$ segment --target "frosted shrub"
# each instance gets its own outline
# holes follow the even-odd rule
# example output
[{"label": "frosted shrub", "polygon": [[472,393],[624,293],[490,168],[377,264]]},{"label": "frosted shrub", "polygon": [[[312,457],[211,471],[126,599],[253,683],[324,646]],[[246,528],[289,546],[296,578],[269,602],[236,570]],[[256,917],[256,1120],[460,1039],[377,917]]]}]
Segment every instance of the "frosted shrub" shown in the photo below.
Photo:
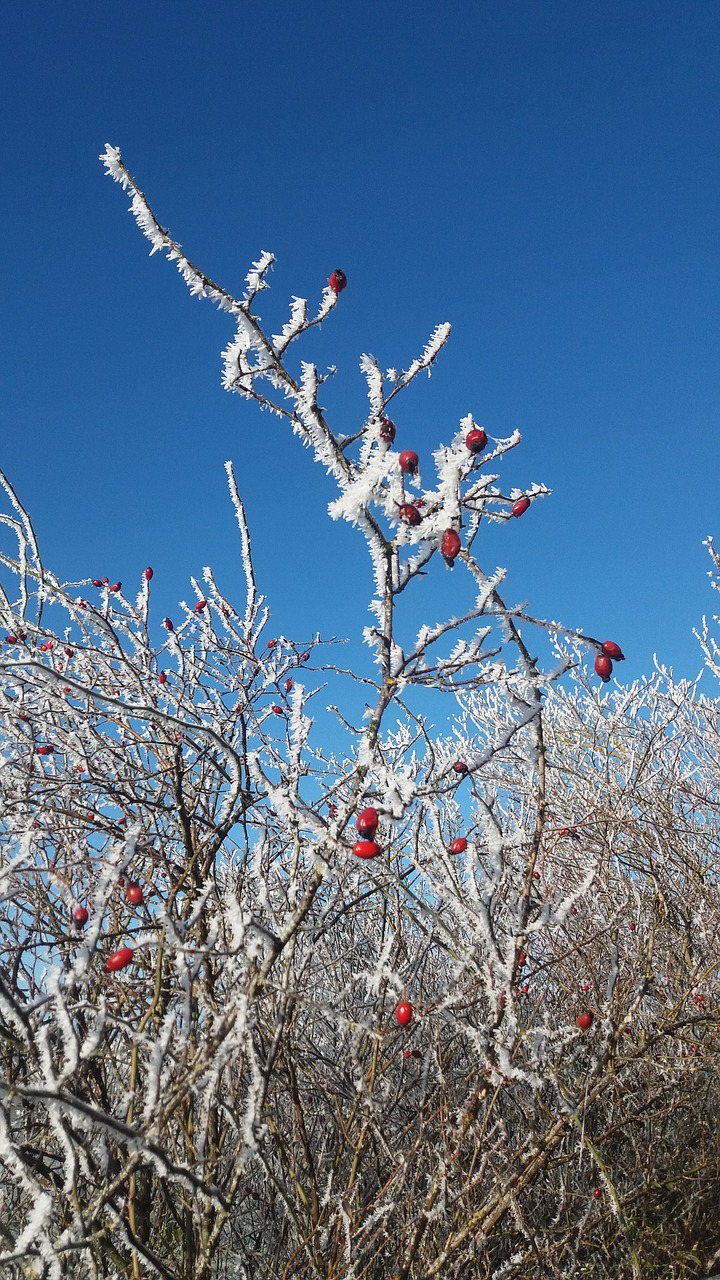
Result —
[{"label": "frosted shrub", "polygon": [[[649,681],[605,692],[583,666],[588,654],[605,680],[617,649],[506,604],[504,573],[481,568],[482,525],[520,518],[547,490],[537,483],[503,492],[495,467],[520,438],[490,439],[469,413],[422,470],[389,415],[393,400],[435,362],[450,333],[443,324],[404,373],[363,357],[370,411],[351,436],[335,434],[317,400],[325,375],[306,362],[292,375],[287,350],[342,303],[343,273],[335,270],[314,314],[297,298],[279,335],[269,336],[255,313],[273,258],[265,253],[251,266],[243,299],[235,299],[200,272],[162,228],[113,147],[102,160],[126,191],[142,232],[175,263],[192,292],[232,315],[237,329],[224,354],[224,386],[284,418],[336,484],[329,512],[361,530],[373,568],[368,674],[356,672],[370,709],[359,727],[338,707],[347,750],[324,750],[312,721],[312,694],[333,675],[333,653],[319,638],[273,638],[255,579],[243,504],[227,464],[246,583],[244,600],[229,599],[207,568],[173,619],[156,616],[150,568],[131,591],[108,581],[61,582],[43,565],[30,520],[7,479],[2,560],[0,968],[0,1260],[8,1276],[160,1276],[169,1280],[330,1278],[691,1275],[720,1256],[718,1229],[718,737],[716,701],[660,669]],[[454,617],[411,627],[415,579],[452,568],[459,606]],[[432,734],[421,707],[425,689],[445,693],[450,729]],[[536,628],[555,650],[545,672],[525,642]]]}]

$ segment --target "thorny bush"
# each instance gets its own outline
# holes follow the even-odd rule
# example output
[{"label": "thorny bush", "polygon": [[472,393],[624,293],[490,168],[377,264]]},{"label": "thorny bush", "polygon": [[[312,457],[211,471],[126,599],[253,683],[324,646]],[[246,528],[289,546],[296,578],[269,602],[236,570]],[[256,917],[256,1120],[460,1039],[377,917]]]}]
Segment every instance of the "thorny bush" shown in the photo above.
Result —
[{"label": "thorny bush", "polygon": [[[309,712],[316,685],[333,679],[333,654],[319,641],[268,640],[268,614],[256,588],[244,511],[228,464],[247,587],[245,601],[228,600],[208,569],[174,620],[154,616],[150,570],[130,597],[114,582],[63,583],[43,564],[30,520],[7,480],[2,563],[0,946],[0,1261],[7,1276],[367,1280],[534,1276],[691,1277],[720,1258],[720,1092],[717,1072],[720,812],[718,702],[659,668],[649,680],[605,691],[583,665],[608,647],[506,605],[502,573],[486,574],[478,561],[481,526],[522,516],[544,487],[502,493],[493,466],[519,439],[489,440],[470,415],[434,456],[436,484],[426,489],[388,414],[395,398],[435,360],[450,331],[442,325],[407,372],[388,371],[364,356],[371,411],[352,437],[337,436],[317,402],[324,376],[306,362],[292,374],[287,350],[338,305],[345,277],[336,270],[314,316],[298,298],[280,335],[269,336],[253,312],[273,258],[254,263],[239,301],[204,276],[160,226],[114,148],[106,148],[105,168],[129,192],[141,230],[176,263],[190,288],[232,314],[238,331],[225,352],[225,386],[282,416],[338,484],[331,512],[359,527],[367,542],[376,587],[367,639],[376,674],[359,677],[369,710],[359,728],[341,715],[344,749],[319,746]],[[396,616],[424,572],[443,572],[447,560],[465,611],[399,644]],[[455,716],[447,732],[430,734],[420,695],[443,690]],[[555,649],[552,670],[544,672],[522,638],[537,627]],[[716,675],[719,655],[706,626],[699,639]]]}]

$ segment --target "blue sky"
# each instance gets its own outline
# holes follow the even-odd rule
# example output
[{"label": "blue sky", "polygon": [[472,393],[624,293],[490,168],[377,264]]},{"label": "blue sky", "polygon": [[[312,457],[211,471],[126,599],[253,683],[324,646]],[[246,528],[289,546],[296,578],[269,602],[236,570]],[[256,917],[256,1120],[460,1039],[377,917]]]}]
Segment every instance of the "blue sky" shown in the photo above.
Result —
[{"label": "blue sky", "polygon": [[[279,422],[220,389],[220,352],[233,331],[227,318],[189,296],[173,267],[149,253],[118,189],[96,160],[106,141],[118,146],[161,220],[195,262],[227,288],[239,290],[250,261],[266,248],[278,258],[261,311],[276,331],[293,293],[317,300],[332,268],[342,266],[350,282],[329,322],[306,342],[305,357],[339,369],[324,401],[338,430],[355,430],[366,414],[359,354],[372,351],[384,367],[408,365],[436,324],[449,319],[454,332],[433,373],[397,404],[398,443],[427,459],[469,410],[493,437],[521,431],[523,444],[501,464],[505,489],[543,480],[554,492],[521,520],[488,530],[483,564],[510,568],[508,597],[528,600],[536,613],[623,643],[630,678],[651,670],[654,651],[680,675],[695,674],[701,662],[691,629],[715,606],[702,539],[720,532],[718,413],[719,409],[720,10],[716,2],[650,3],[514,0],[346,5],[336,2],[94,4],[5,6],[0,54],[2,282],[2,465],[31,512],[47,562],[65,579],[107,574],[131,587],[152,563],[159,621],[208,563],[229,595],[242,590],[239,553],[222,463],[232,457],[248,511],[259,582],[273,609],[273,631],[304,639],[315,630],[356,639],[366,623],[370,578],[361,538],[326,515],[333,486]],[[470,591],[458,568],[407,604],[418,623],[466,606]]]}]

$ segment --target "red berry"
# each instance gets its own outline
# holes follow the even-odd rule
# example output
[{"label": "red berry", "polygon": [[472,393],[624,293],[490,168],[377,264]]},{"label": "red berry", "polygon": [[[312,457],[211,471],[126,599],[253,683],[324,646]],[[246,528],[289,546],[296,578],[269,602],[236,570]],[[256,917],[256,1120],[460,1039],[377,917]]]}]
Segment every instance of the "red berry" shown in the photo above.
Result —
[{"label": "red berry", "polygon": [[514,502],[511,511],[511,516],[518,518],[522,516],[528,509],[530,505],[530,500],[527,496],[523,496]]},{"label": "red berry", "polygon": [[472,454],[478,454],[486,447],[488,438],[485,432],[482,428],[473,428],[467,435],[465,440],[466,446]]},{"label": "red berry", "polygon": [[130,882],[126,889],[126,897],[129,902],[134,905],[139,905],[143,900],[143,891],[141,886],[136,882]]},{"label": "red berry", "polygon": [[412,1056],[412,1052],[409,1048],[404,1051],[404,1056],[407,1060],[408,1059]]},{"label": "red berry", "polygon": [[466,851],[468,844],[466,837],[458,837],[451,842],[450,851],[453,854],[460,854]]},{"label": "red berry", "polygon": [[102,587],[103,583],[104,582],[100,579],[95,579],[91,580],[93,586],[98,588]]},{"label": "red berry", "polygon": [[71,686],[63,686],[63,691],[66,695],[70,694],[71,690]]},{"label": "red berry", "polygon": [[385,443],[389,445],[393,443],[396,435],[396,426],[391,420],[383,417],[380,421],[380,439]]},{"label": "red berry", "polygon": [[422,518],[421,514],[415,506],[411,504],[403,504],[400,508],[399,514],[402,521],[408,525],[414,527],[420,524]]},{"label": "red berry", "polygon": [[404,474],[413,475],[417,473],[419,465],[419,457],[417,453],[411,450],[406,450],[399,454],[399,463],[401,470]]},{"label": "red berry", "polygon": [[131,963],[134,953],[132,948],[125,946],[112,953],[106,962],[105,969],[108,972],[115,972],[121,970]]},{"label": "red berry", "polygon": [[16,645],[18,642],[17,637],[13,634],[9,634],[6,638],[6,642],[11,645]]},{"label": "red berry", "polygon": [[328,283],[331,290],[337,295],[347,286],[347,278],[344,272],[340,269],[335,269],[329,278]]},{"label": "red berry", "polygon": [[195,605],[193,610],[197,613],[202,613],[206,607],[207,603],[205,599],[200,599]]},{"label": "red berry", "polygon": [[174,625],[170,619],[167,617],[163,619],[163,625],[167,631],[172,632],[174,631]]},{"label": "red berry", "polygon": [[277,643],[277,639],[270,639],[267,643],[267,647],[271,649],[275,647]]},{"label": "red berry", "polygon": [[604,654],[598,654],[594,662],[594,668],[597,675],[601,678],[603,682],[609,682],[613,667],[611,658]]},{"label": "red berry", "polygon": [[378,811],[373,807],[367,807],[358,814],[356,821],[357,830],[361,835],[366,836],[369,840],[373,839],[377,830],[379,819]]},{"label": "red berry", "polygon": [[272,708],[273,712],[278,715],[284,715],[284,709],[278,704],[274,704]]},{"label": "red berry", "polygon": [[18,719],[23,722],[28,724],[30,721],[30,716],[25,713],[18,713]]},{"label": "red berry", "polygon": [[89,912],[84,906],[78,906],[73,913],[73,921],[77,927],[82,927],[89,921]]},{"label": "red berry", "polygon": [[452,767],[454,772],[460,775],[464,775],[468,772],[468,768],[467,764],[463,761],[459,760],[454,763]]},{"label": "red berry", "polygon": [[413,1049],[412,1052],[412,1057],[418,1059],[422,1058],[422,1052],[418,1049]]},{"label": "red berry", "polygon": [[153,577],[153,569],[148,566],[144,571],[144,576],[146,581],[150,581]]},{"label": "red berry", "polygon": [[441,542],[441,552],[446,563],[449,567],[453,567],[454,562],[461,549],[461,541],[458,533],[453,529],[448,529],[443,532]]},{"label": "red berry", "polygon": [[51,745],[41,745],[43,746],[38,746],[37,750],[38,754],[43,756],[52,754],[55,748]]},{"label": "red berry", "polygon": [[309,660],[310,654],[307,652],[303,652],[299,658],[299,662],[305,662]]},{"label": "red berry", "polygon": [[292,690],[293,686],[293,682],[291,678],[287,678],[285,682],[285,692],[288,693]]},{"label": "red berry", "polygon": [[118,593],[121,589],[122,585],[121,581],[113,584],[108,587],[109,592]]},{"label": "red berry", "polygon": [[599,1199],[602,1193],[600,1188],[595,1187],[592,1192],[593,1199]]},{"label": "red berry", "polygon": [[405,1001],[401,1001],[397,1006],[396,1011],[396,1018],[398,1023],[402,1026],[407,1026],[412,1021],[413,1011],[411,1004]]},{"label": "red berry", "polygon": [[78,608],[84,609],[88,608],[88,602],[81,598],[76,599],[76,604]]},{"label": "red berry", "polygon": [[624,661],[624,655],[619,645],[613,641],[604,641],[601,646],[603,654],[615,661]]},{"label": "red berry", "polygon": [[70,647],[66,647],[64,650],[65,655],[69,658],[74,657],[74,650]]},{"label": "red berry", "polygon": [[381,848],[374,840],[368,839],[361,839],[355,842],[352,852],[356,856],[363,859],[371,859],[377,857],[381,852]]},{"label": "red berry", "polygon": [[105,585],[109,583],[109,579],[106,575],[101,580],[101,584],[105,584]]},{"label": "red berry", "polygon": [[529,984],[525,983],[521,988],[521,993],[524,994],[528,994],[529,990]]},{"label": "red berry", "polygon": [[583,1031],[587,1031],[593,1023],[593,1014],[589,1011],[583,1011],[578,1016],[576,1020],[577,1026]]},{"label": "red berry", "polygon": [[160,671],[158,675],[158,681],[162,686],[166,683],[168,678],[165,671]]}]

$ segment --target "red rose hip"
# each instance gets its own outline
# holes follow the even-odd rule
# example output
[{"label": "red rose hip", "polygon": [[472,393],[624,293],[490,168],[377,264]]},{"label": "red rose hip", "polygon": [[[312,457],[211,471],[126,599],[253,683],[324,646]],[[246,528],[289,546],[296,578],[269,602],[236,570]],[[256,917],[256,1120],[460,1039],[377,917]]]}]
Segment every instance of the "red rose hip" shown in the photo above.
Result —
[{"label": "red rose hip", "polygon": [[474,428],[467,434],[465,442],[467,448],[473,454],[478,454],[486,447],[488,439],[485,431],[481,428]]},{"label": "red rose hip", "polygon": [[106,962],[105,969],[108,972],[116,972],[128,966],[133,959],[134,953],[133,949],[127,946],[125,946],[112,953]]},{"label": "red rose hip", "polygon": [[356,820],[357,831],[371,841],[374,837],[378,827],[379,817],[377,810],[373,807],[367,807],[359,813]]},{"label": "red rose hip", "polygon": [[613,668],[612,659],[606,655],[601,653],[595,658],[594,667],[596,674],[600,677],[603,682],[609,682]]},{"label": "red rose hip", "polygon": [[511,511],[511,515],[516,518],[521,517],[528,509],[530,505],[530,500],[527,496],[523,496],[514,502]]},{"label": "red rose hip", "polygon": [[396,1019],[400,1026],[407,1026],[412,1021],[413,1011],[411,1004],[405,1000],[398,1003],[396,1010]]},{"label": "red rose hip", "polygon": [[347,278],[344,272],[340,269],[335,269],[331,274],[328,281],[329,287],[337,296],[347,286]]},{"label": "red rose hip", "polygon": [[613,641],[609,640],[602,643],[602,654],[608,657],[614,661],[624,661],[624,655],[619,645]]},{"label": "red rose hip", "polygon": [[452,568],[455,560],[461,549],[461,541],[459,535],[455,529],[448,529],[443,532],[441,542],[441,552],[447,565]]},{"label": "red rose hip", "polygon": [[416,527],[422,520],[421,514],[415,506],[411,504],[403,504],[400,508],[399,514],[402,521],[406,524],[412,527]]},{"label": "red rose hip", "polygon": [[452,768],[455,773],[461,775],[465,775],[468,771],[468,766],[464,761],[458,760],[453,764]]},{"label": "red rose hip", "polygon": [[405,450],[399,454],[399,463],[401,470],[404,474],[413,475],[417,473],[419,465],[419,457],[417,453],[411,450]]},{"label": "red rose hip", "polygon": [[460,854],[466,851],[468,844],[466,837],[457,837],[451,842],[450,851],[453,854]]},{"label": "red rose hip", "polygon": [[73,921],[77,927],[84,927],[87,923],[89,919],[89,912],[84,906],[78,906],[73,913]]},{"label": "red rose hip", "polygon": [[589,1011],[583,1011],[577,1016],[576,1023],[580,1030],[586,1031],[591,1027],[593,1020],[593,1014]]},{"label": "red rose hip", "polygon": [[385,418],[381,418],[380,423],[380,429],[379,433],[381,440],[388,445],[393,443],[396,435],[396,425],[389,419]]},{"label": "red rose hip", "polygon": [[133,905],[139,905],[143,900],[143,890],[139,883],[135,882],[130,882],[127,887],[126,892],[126,899]]},{"label": "red rose hip", "polygon": [[364,859],[371,859],[377,857],[381,852],[381,848],[374,840],[368,839],[360,839],[355,842],[352,852],[355,856]]}]

